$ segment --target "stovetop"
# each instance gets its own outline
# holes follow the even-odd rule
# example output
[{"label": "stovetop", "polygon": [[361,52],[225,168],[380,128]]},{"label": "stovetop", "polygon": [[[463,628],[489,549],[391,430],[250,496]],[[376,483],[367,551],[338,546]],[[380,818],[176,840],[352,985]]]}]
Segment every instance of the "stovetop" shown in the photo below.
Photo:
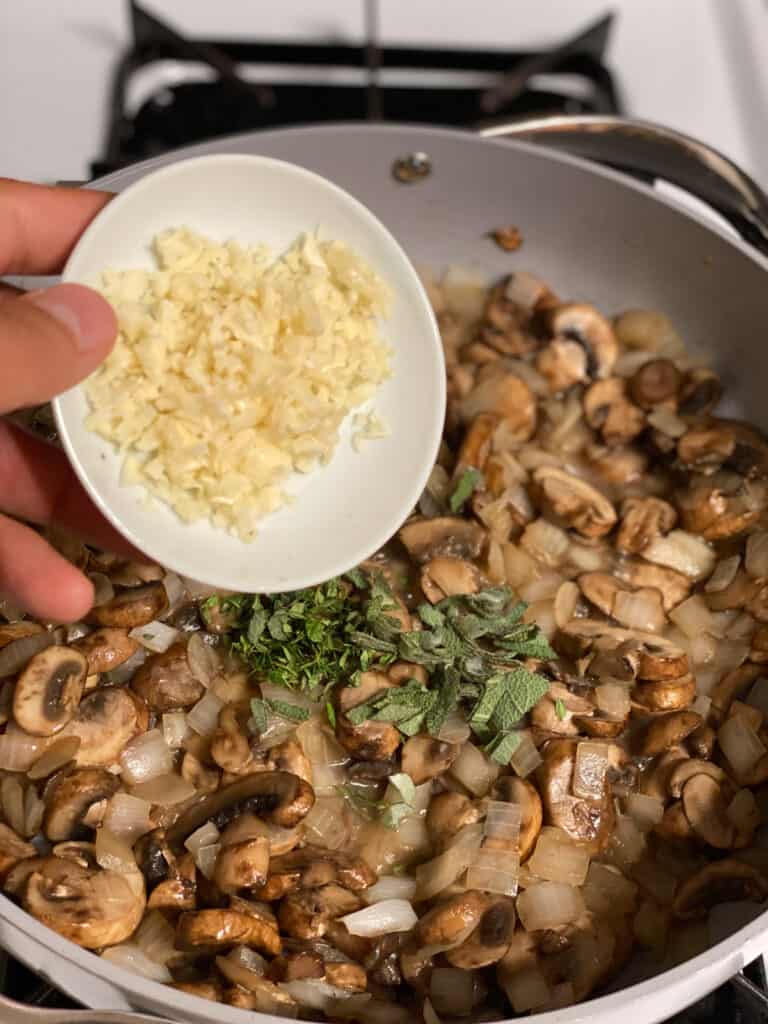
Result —
[{"label": "stovetop", "polygon": [[[603,61],[613,16],[605,16],[550,51],[380,47],[377,42],[377,0],[366,0],[367,43],[363,46],[319,45],[309,42],[207,41],[185,38],[134,2],[128,4],[134,40],[113,70],[104,149],[91,162],[94,177],[202,139],[271,127],[327,120],[383,120],[428,123],[472,129],[490,123],[544,113],[622,113],[622,101],[616,74]],[[768,987],[763,961],[756,961],[731,981],[666,1024],[768,1024]],[[0,953],[0,991],[26,1004],[75,1009],[75,1004],[9,956]]]}]

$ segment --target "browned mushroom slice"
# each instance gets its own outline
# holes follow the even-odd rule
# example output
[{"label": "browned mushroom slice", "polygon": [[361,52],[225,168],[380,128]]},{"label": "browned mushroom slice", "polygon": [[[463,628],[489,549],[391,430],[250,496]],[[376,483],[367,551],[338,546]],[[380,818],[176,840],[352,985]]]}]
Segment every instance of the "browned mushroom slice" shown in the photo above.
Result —
[{"label": "browned mushroom slice", "polygon": [[266,878],[270,857],[270,845],[268,839],[258,836],[240,842],[226,843],[226,830],[222,839],[222,845],[217,857],[214,872],[214,882],[224,894],[233,894],[245,889],[252,889],[262,885]]},{"label": "browned mushroom slice", "polygon": [[451,838],[467,825],[474,824],[481,820],[483,813],[479,805],[463,794],[450,791],[444,791],[433,796],[428,805],[426,823],[431,839],[436,849],[440,850],[447,846]]},{"label": "browned mushroom slice", "polygon": [[299,741],[294,738],[290,738],[264,752],[258,752],[254,757],[253,763],[248,766],[248,771],[284,771],[298,776],[311,785],[312,781],[312,766]]},{"label": "browned mushroom slice", "polygon": [[763,902],[768,896],[768,883],[757,869],[746,863],[733,859],[728,858],[704,865],[695,874],[682,882],[676,894],[672,909],[676,917],[683,919],[705,916],[713,906],[723,902],[744,901]]},{"label": "browned mushroom slice", "polygon": [[422,569],[421,578],[421,586],[425,596],[433,605],[449,596],[475,593],[481,588],[482,578],[480,572],[472,563],[462,559],[443,557],[437,557],[428,562]]},{"label": "browned mushroom slice", "polygon": [[38,623],[26,620],[17,622],[0,624],[0,649],[17,640],[38,634],[44,631],[42,626]]},{"label": "browned mushroom slice", "polygon": [[616,566],[615,573],[617,577],[634,588],[649,588],[657,590],[661,594],[664,611],[669,612],[689,596],[691,589],[691,579],[671,569],[634,559],[626,559]]},{"label": "browned mushroom slice", "polygon": [[227,1005],[262,1014],[270,1014],[281,1018],[296,1019],[299,1014],[299,1003],[289,994],[267,979],[258,977],[254,972],[248,972],[252,977],[247,988],[242,985],[234,985],[224,991],[222,1001]]},{"label": "browned mushroom slice", "polygon": [[272,981],[283,982],[312,978],[323,978],[325,974],[325,965],[322,957],[318,952],[309,949],[290,953],[285,953],[271,962],[269,966],[269,974]]},{"label": "browned mushroom slice", "polygon": [[673,773],[680,764],[688,759],[689,755],[683,747],[675,746],[656,757],[655,761],[643,773],[640,779],[639,790],[642,794],[653,797],[663,803],[667,800],[669,794],[670,780]]},{"label": "browned mushroom slice", "polygon": [[639,647],[640,657],[637,675],[639,679],[646,681],[674,680],[684,676],[689,672],[689,665],[687,653],[671,642],[662,638],[655,638],[651,641],[646,641]]},{"label": "browned mushroom slice", "polygon": [[520,863],[524,862],[531,854],[542,827],[543,811],[541,799],[535,787],[529,781],[513,776],[503,776],[496,781],[493,793],[494,799],[516,804],[520,807],[520,830],[518,840],[518,848]]},{"label": "browned mushroom slice", "polygon": [[678,800],[667,807],[660,822],[655,825],[653,830],[660,838],[674,844],[685,844],[696,838],[696,834],[684,810],[682,801]]},{"label": "browned mushroom slice", "polygon": [[93,632],[78,640],[72,646],[85,656],[88,664],[88,675],[111,671],[132,657],[139,649],[139,642],[128,635],[126,629],[110,628],[103,628]]},{"label": "browned mushroom slice", "polygon": [[141,920],[145,906],[144,879],[138,871],[122,874],[84,866],[72,860],[52,856],[46,858],[28,878],[22,892],[22,902],[25,910],[57,933],[89,950],[119,944],[132,934]]},{"label": "browned mushroom slice", "polygon": [[641,756],[648,757],[654,757],[680,744],[703,722],[700,715],[691,711],[676,711],[671,713],[661,715],[652,719],[639,742],[638,751]]},{"label": "browned mushroom slice", "polygon": [[624,589],[621,583],[612,575],[602,572],[589,572],[578,577],[578,584],[584,597],[607,616],[611,616],[613,611],[615,597],[618,591]]},{"label": "browned mushroom slice", "polygon": [[332,883],[318,888],[289,893],[282,901],[278,913],[278,918],[281,930],[293,937],[301,939],[315,939],[324,936],[330,921],[360,909],[364,904],[358,895],[336,884]]},{"label": "browned mushroom slice", "polygon": [[326,961],[325,966],[325,979],[329,985],[351,992],[364,992],[368,986],[368,979],[365,969],[357,963]]},{"label": "browned mushroom slice", "polygon": [[682,342],[669,317],[655,310],[633,309],[624,312],[615,318],[613,326],[620,343],[630,349],[637,349],[654,353],[672,350],[675,354],[684,352]]},{"label": "browned mushroom slice", "polygon": [[13,713],[16,723],[29,734],[41,736],[50,736],[61,730],[71,718],[80,701],[86,677],[87,663],[83,655],[69,647],[54,645],[34,655],[20,675],[15,685],[13,700]]},{"label": "browned mushroom slice", "polygon": [[588,424],[600,433],[605,444],[611,447],[618,447],[629,444],[641,433],[645,426],[645,413],[627,398],[625,380],[616,376],[594,382],[585,392],[583,403],[585,418]]},{"label": "browned mushroom slice", "polygon": [[653,359],[643,364],[629,380],[629,390],[632,400],[643,409],[650,410],[659,405],[664,404],[674,408],[683,384],[683,377],[675,364],[670,359]]},{"label": "browned mushroom slice", "polygon": [[131,588],[116,595],[110,602],[92,608],[87,617],[87,621],[102,626],[130,629],[144,625],[158,618],[168,607],[167,595],[163,584],[158,581],[139,587]]},{"label": "browned mushroom slice", "polygon": [[416,927],[416,937],[419,948],[440,947],[449,948],[461,942],[476,928],[488,906],[489,896],[477,890],[468,890],[443,900],[426,912],[420,919]]},{"label": "browned mushroom slice", "polygon": [[578,342],[585,349],[588,358],[587,369],[590,376],[597,379],[602,379],[609,376],[618,356],[618,344],[613,329],[608,321],[592,306],[586,304],[569,303],[556,306],[548,315],[548,324],[553,335]]},{"label": "browned mushroom slice", "polygon": [[674,679],[663,679],[652,682],[648,681],[638,683],[633,690],[634,699],[650,711],[659,712],[677,711],[688,707],[696,698],[696,682],[691,674]]},{"label": "browned mushroom slice", "polygon": [[721,784],[727,782],[727,777],[723,769],[709,761],[698,758],[687,758],[676,765],[669,778],[669,794],[675,798],[680,798],[686,783],[696,775],[707,775],[717,783]]},{"label": "browned mushroom slice", "polygon": [[170,876],[155,886],[148,899],[147,906],[149,910],[156,909],[172,911],[184,911],[196,909],[196,866],[189,853],[175,861]]},{"label": "browned mushroom slice", "polygon": [[119,789],[119,778],[101,768],[94,767],[75,769],[54,779],[45,792],[45,810],[42,829],[47,838],[53,842],[80,838],[84,819],[93,806],[110,798]]},{"label": "browned mushroom slice", "polygon": [[655,497],[629,498],[624,501],[621,511],[622,519],[616,540],[617,549],[627,553],[641,554],[655,538],[668,532],[674,527],[677,517],[675,509],[667,502]]},{"label": "browned mushroom slice", "polygon": [[159,714],[174,710],[190,707],[200,699],[205,691],[203,684],[192,674],[187,657],[186,643],[180,642],[173,645],[164,652],[151,655],[138,669],[131,680],[131,688],[144,699],[151,710]]},{"label": "browned mushroom slice", "polygon": [[21,861],[36,857],[37,851],[34,846],[19,837],[8,825],[0,823],[0,881],[4,880],[10,870]]},{"label": "browned mushroom slice", "polygon": [[734,835],[734,827],[727,815],[727,805],[723,795],[722,785],[709,775],[701,773],[695,775],[686,782],[682,791],[682,804],[686,817],[697,836],[709,845],[719,849],[728,849],[733,845]]},{"label": "browned mushroom slice", "polygon": [[98,688],[82,700],[75,716],[65,727],[59,735],[76,736],[81,740],[74,759],[78,766],[109,766],[117,761],[121,752],[130,741],[147,727],[147,708],[140,699],[124,688]]},{"label": "browned mushroom slice", "polygon": [[366,721],[354,726],[347,717],[347,713],[355,707],[364,703],[383,690],[392,688],[398,684],[382,673],[372,671],[362,673],[357,686],[342,687],[336,694],[339,712],[336,722],[336,736],[340,744],[359,761],[389,761],[401,744],[401,735],[395,726],[388,722]]},{"label": "browned mushroom slice", "polygon": [[594,800],[574,797],[572,787],[578,741],[571,739],[558,739],[547,742],[542,750],[542,763],[537,770],[537,778],[543,806],[545,822],[560,828],[576,841],[585,844],[591,853],[596,853],[604,848],[609,841],[615,820],[615,811],[607,781],[604,781],[602,795]]},{"label": "browned mushroom slice", "polygon": [[493,413],[481,413],[474,419],[465,433],[457,455],[456,468],[454,472],[456,478],[466,469],[471,467],[482,471],[490,453],[493,434],[499,422],[499,417]]},{"label": "browned mushroom slice", "polygon": [[268,901],[280,898],[286,893],[300,888],[305,889],[317,888],[334,882],[351,891],[359,891],[367,888],[375,883],[377,876],[362,858],[340,851],[330,851],[311,844],[283,855],[272,857],[269,864],[269,877],[263,887],[253,894],[260,899]]},{"label": "browned mushroom slice", "polygon": [[680,513],[682,525],[691,533],[700,535],[704,540],[711,541],[721,540],[739,535],[758,522],[768,502],[768,494],[763,481],[743,481],[739,479],[734,483],[729,483],[728,489],[705,478],[699,482],[689,486],[677,496],[677,505]]},{"label": "browned mushroom slice", "polygon": [[457,517],[439,517],[431,519],[414,519],[403,526],[398,535],[411,557],[418,563],[424,563],[437,556],[443,555],[451,557],[475,559],[480,555],[485,541],[485,532],[477,523]]},{"label": "browned mushroom slice", "polygon": [[711,693],[713,719],[718,720],[726,714],[734,699],[741,697],[752,684],[764,673],[761,665],[747,663],[725,674],[714,687]]},{"label": "browned mushroom slice", "polygon": [[475,970],[495,964],[504,957],[510,945],[515,929],[516,917],[514,900],[502,896],[494,898],[489,895],[488,900],[489,905],[482,915],[478,924],[466,940],[458,946],[446,952],[445,957],[452,966],[466,970]]},{"label": "browned mushroom slice", "polygon": [[222,908],[185,912],[178,919],[176,931],[176,946],[179,950],[210,953],[235,945],[245,945],[271,956],[279,955],[282,945],[279,932],[273,923],[265,919],[231,909]]},{"label": "browned mushroom slice", "polygon": [[556,516],[563,520],[585,537],[594,538],[603,536],[610,531],[616,522],[617,516],[612,503],[599,491],[581,479],[560,469],[550,466],[538,467],[532,476],[541,490],[543,497]]},{"label": "browned mushroom slice", "polygon": [[460,744],[450,744],[426,735],[417,735],[408,739],[402,749],[402,770],[410,776],[415,785],[420,785],[448,770],[459,755],[461,748]]},{"label": "browned mushroom slice", "polygon": [[574,384],[579,383],[588,379],[587,365],[588,361],[587,354],[583,346],[575,341],[556,337],[537,356],[536,367],[549,384],[550,391],[557,393],[568,389]]},{"label": "browned mushroom slice", "polygon": [[509,278],[504,278],[490,289],[482,317],[478,336],[482,342],[492,347],[503,355],[523,355],[535,349],[538,340],[525,329],[525,318],[531,314],[513,298],[513,294],[524,294],[527,302],[535,289],[529,286],[521,285],[518,279],[520,275],[513,275]]},{"label": "browned mushroom slice", "polygon": [[277,825],[291,829],[304,818],[314,804],[314,792],[308,783],[296,776],[283,772],[261,772],[246,776],[222,788],[185,810],[168,832],[168,841],[171,846],[180,846],[189,835],[210,819],[221,829],[241,814],[252,812]]},{"label": "browned mushroom slice", "polygon": [[715,731],[711,726],[704,724],[692,732],[685,743],[690,752],[692,757],[708,760],[712,758],[716,746],[717,738]]}]

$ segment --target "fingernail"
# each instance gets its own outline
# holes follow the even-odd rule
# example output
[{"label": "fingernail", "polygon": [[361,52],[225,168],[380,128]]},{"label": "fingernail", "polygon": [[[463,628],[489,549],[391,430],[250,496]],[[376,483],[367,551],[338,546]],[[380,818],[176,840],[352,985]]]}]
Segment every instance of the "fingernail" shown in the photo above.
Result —
[{"label": "fingernail", "polygon": [[30,293],[24,298],[60,322],[72,337],[76,350],[81,353],[88,353],[97,350],[107,350],[115,338],[117,327],[114,311],[107,301],[93,289],[77,284],[60,284],[44,290]]}]

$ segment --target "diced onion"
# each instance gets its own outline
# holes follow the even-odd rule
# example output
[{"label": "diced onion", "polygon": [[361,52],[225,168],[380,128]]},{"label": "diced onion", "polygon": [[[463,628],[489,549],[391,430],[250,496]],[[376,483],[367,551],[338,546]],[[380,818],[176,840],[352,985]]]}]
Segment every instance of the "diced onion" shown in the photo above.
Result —
[{"label": "diced onion", "polygon": [[532,855],[528,863],[530,870],[542,880],[564,883],[573,886],[581,886],[586,878],[590,862],[589,853],[585,848],[573,842],[561,829],[553,827],[545,827],[541,831]]},{"label": "diced onion", "polygon": [[574,795],[578,797],[597,800],[601,799],[605,789],[605,780],[608,768],[607,749],[606,745],[602,743],[587,741],[577,743],[575,763],[572,787]]},{"label": "diced onion", "polygon": [[376,902],[368,907],[339,918],[350,934],[365,937],[375,937],[386,934],[410,931],[419,920],[410,902],[399,897]]},{"label": "diced onion", "polygon": [[150,830],[152,826],[150,820],[151,804],[147,801],[119,791],[109,801],[105,815],[103,825],[113,834],[126,840],[131,844]]},{"label": "diced onion", "polygon": [[182,601],[185,594],[184,584],[179,576],[172,572],[167,572],[163,578],[162,583],[166,593],[168,608],[165,614],[166,617],[174,612]]},{"label": "diced onion", "polygon": [[96,830],[95,847],[95,854],[97,862],[102,869],[122,873],[128,873],[137,871],[136,860],[131,847],[125,839],[113,833],[107,828],[103,827]]},{"label": "diced onion", "polygon": [[93,585],[94,589],[93,607],[98,607],[107,603],[114,597],[114,587],[110,579],[105,575],[98,572],[88,573],[88,577]]},{"label": "diced onion", "polygon": [[110,947],[101,954],[102,958],[114,964],[142,977],[165,984],[169,983],[173,980],[168,968],[152,960],[136,945],[129,943]]},{"label": "diced onion", "polygon": [[251,717],[248,722],[248,728],[251,734],[258,737],[257,746],[258,751],[266,751],[283,742],[294,734],[297,725],[288,719],[277,715],[268,715],[266,728],[262,731]]},{"label": "diced onion", "polygon": [[162,714],[162,729],[164,738],[166,743],[171,750],[180,749],[183,745],[185,739],[189,732],[189,728],[185,711],[172,711]]},{"label": "diced onion", "polygon": [[13,721],[7,725],[5,732],[0,737],[0,770],[12,772],[26,772],[41,756],[47,749],[50,744],[50,738],[33,736],[18,727]]},{"label": "diced onion", "polygon": [[415,787],[415,792],[412,806],[415,814],[419,815],[426,814],[431,800],[433,788],[432,785],[432,779]]},{"label": "diced onion", "polygon": [[415,897],[417,885],[414,877],[389,875],[381,877],[377,883],[365,890],[362,894],[367,903],[371,904],[380,902],[384,900],[396,899],[410,901]]},{"label": "diced onion", "polygon": [[553,609],[556,626],[561,629],[574,617],[580,597],[580,591],[577,585],[571,580],[566,580],[560,586],[555,596]]},{"label": "diced onion", "polygon": [[634,821],[638,829],[642,832],[648,832],[661,821],[664,813],[664,806],[661,801],[653,797],[640,793],[630,793],[627,797],[625,803],[626,812]]},{"label": "diced onion", "polygon": [[171,772],[173,767],[173,754],[166,744],[163,733],[156,728],[138,736],[126,746],[120,756],[123,779],[130,785],[142,783]]},{"label": "diced onion", "polygon": [[187,660],[191,673],[195,679],[207,688],[211,685],[216,675],[220,672],[221,666],[217,652],[211,645],[205,642],[204,634],[200,632],[195,632],[190,636],[187,648]]},{"label": "diced onion", "polygon": [[[670,409],[660,405],[647,416],[647,421],[654,429],[658,430],[663,434],[674,439],[678,439],[684,435],[688,429],[688,425]],[[642,355],[646,357],[650,354],[643,351]]]},{"label": "diced onion", "polygon": [[429,998],[425,998],[424,1001],[422,1011],[424,1019],[424,1024],[442,1024],[440,1018],[436,1012]]},{"label": "diced onion", "polygon": [[689,710],[701,716],[705,721],[708,716],[711,708],[712,701],[710,697],[701,693],[691,705]]},{"label": "diced onion", "polygon": [[510,765],[519,777],[525,778],[533,772],[542,763],[542,759],[528,731],[520,731],[520,741],[510,760]]},{"label": "diced onion", "polygon": [[29,778],[34,781],[39,779],[46,778],[74,758],[81,744],[81,738],[77,736],[57,738],[33,764],[27,773]]},{"label": "diced onion", "polygon": [[35,787],[29,786],[26,790],[24,798],[24,805],[25,825],[22,834],[28,837],[33,837],[40,832],[45,811],[45,803],[37,794]]},{"label": "diced onion", "polygon": [[457,968],[434,967],[430,979],[430,998],[435,1009],[440,1012],[461,1017],[468,1016],[472,1011],[475,995],[475,980],[472,972]]},{"label": "diced onion", "polygon": [[768,576],[768,531],[759,531],[748,536],[746,545],[744,562],[747,573],[754,578],[762,578]]},{"label": "diced onion", "polygon": [[473,858],[474,851],[479,848],[482,837],[482,828],[470,835],[467,830],[473,826],[469,826],[459,833],[459,841],[455,841],[444,853],[418,866],[415,872],[419,900],[431,899],[456,881],[467,869]]},{"label": "diced onion", "polygon": [[521,821],[521,809],[519,804],[503,801],[496,801],[492,800],[487,803],[484,827],[484,836],[488,839],[494,839],[508,844],[510,849],[515,849],[518,844]]},{"label": "diced onion", "polygon": [[593,861],[590,866],[582,892],[587,908],[595,914],[609,916],[625,914],[633,909],[637,897],[638,885],[626,878],[620,870],[613,866]]},{"label": "diced onion", "polygon": [[179,954],[175,946],[175,931],[169,922],[159,910],[152,910],[145,915],[134,936],[134,940],[141,950],[154,962],[165,966],[172,960],[178,958]]},{"label": "diced onion", "polygon": [[669,928],[669,912],[660,907],[654,901],[646,900],[640,906],[632,921],[633,934],[637,942],[642,946],[662,953],[666,945]]},{"label": "diced onion", "polygon": [[344,784],[346,778],[346,774],[343,766],[323,765],[313,765],[313,787],[317,795],[324,796],[329,796],[336,792],[340,786]]},{"label": "diced onion", "polygon": [[460,754],[450,769],[452,775],[476,796],[483,796],[489,791],[499,772],[499,765],[490,760],[485,753],[467,741],[462,747]]},{"label": "diced onion", "polygon": [[717,593],[727,588],[733,581],[738,571],[741,559],[740,555],[733,555],[718,562],[712,574],[705,584],[704,589],[706,593]]},{"label": "diced onion", "polygon": [[699,593],[695,594],[682,602],[671,611],[669,617],[688,638],[694,638],[701,633],[708,633],[712,634],[715,627],[710,610]]},{"label": "diced onion", "polygon": [[212,691],[208,691],[190,710],[187,714],[187,725],[201,736],[211,736],[217,728],[219,714],[224,704]]},{"label": "diced onion", "polygon": [[24,791],[17,777],[13,776],[6,776],[0,783],[0,800],[5,819],[12,829],[23,836],[25,827]]},{"label": "diced onion", "polygon": [[155,653],[162,653],[168,650],[179,638],[181,634],[180,630],[173,628],[158,620],[153,620],[145,625],[133,628],[129,633],[130,637],[138,641],[143,647]]},{"label": "diced onion", "polygon": [[218,843],[220,839],[220,833],[218,829],[212,821],[208,821],[201,826],[186,838],[184,845],[194,858],[200,849]]},{"label": "diced onion", "polygon": [[130,680],[138,669],[144,662],[147,656],[147,650],[140,646],[136,652],[123,663],[107,673],[104,673],[102,678],[105,684],[117,686],[122,685]]},{"label": "diced onion", "polygon": [[56,642],[55,634],[51,631],[45,631],[11,641],[0,650],[0,678],[13,675],[20,671],[33,656]]},{"label": "diced onion", "polygon": [[561,927],[576,921],[585,909],[583,897],[579,889],[567,884],[549,881],[542,881],[524,890],[517,898],[517,912],[523,927],[529,932]]},{"label": "diced onion", "polygon": [[426,850],[429,846],[429,835],[426,824],[425,818],[416,814],[405,816],[398,825],[397,833],[401,846],[404,850],[412,852]]},{"label": "diced onion", "polygon": [[460,744],[465,742],[470,736],[470,728],[464,716],[455,710],[449,713],[436,736],[437,739],[443,742],[454,744]]},{"label": "diced onion", "polygon": [[747,698],[747,703],[756,708],[762,711],[764,715],[768,716],[768,678],[762,677],[755,681],[751,689]]},{"label": "diced onion", "polygon": [[159,776],[133,787],[132,795],[162,807],[172,806],[190,799],[198,792],[191,783],[174,773]]},{"label": "diced onion", "polygon": [[535,583],[519,589],[519,594],[527,601],[531,601],[523,616],[523,621],[527,624],[535,624],[548,640],[552,640],[557,628],[554,609],[554,601],[550,599],[546,600],[537,600],[530,596]]},{"label": "diced onion", "polygon": [[[319,978],[301,978],[286,982],[278,983],[278,988],[294,999],[304,1008],[315,1011],[332,1011],[334,1017],[338,1017],[337,1006],[354,998],[353,994],[348,990],[332,985]],[[359,1020],[367,1019],[360,1015]]]},{"label": "diced onion", "polygon": [[668,535],[656,537],[644,550],[643,556],[646,560],[671,568],[695,580],[700,580],[708,577],[715,565],[716,557],[711,547],[699,536],[680,530],[672,530]]},{"label": "diced onion", "polygon": [[597,707],[607,719],[614,721],[622,721],[629,715],[631,707],[630,691],[627,686],[617,682],[606,682],[595,687],[595,699]]},{"label": "diced onion", "polygon": [[666,624],[666,617],[664,612],[661,593],[657,589],[644,588],[633,592],[620,590],[615,595],[611,614],[613,618],[622,625],[628,628],[651,632],[656,632],[662,629]]},{"label": "diced onion", "polygon": [[564,530],[545,519],[540,518],[526,525],[520,540],[520,544],[533,558],[547,566],[552,567],[561,564],[568,552],[570,544],[568,537]]},{"label": "diced onion", "polygon": [[737,776],[748,776],[757,763],[766,753],[766,748],[755,731],[750,726],[742,716],[734,715],[725,720],[718,732],[718,741],[723,753]]},{"label": "diced onion", "polygon": [[633,819],[627,815],[622,815],[617,818],[607,855],[619,868],[624,869],[641,859],[645,852],[646,844],[644,836],[637,827]]},{"label": "diced onion", "polygon": [[519,855],[513,850],[484,847],[475,851],[469,864],[466,883],[468,889],[476,889],[509,896],[515,896],[518,889]]},{"label": "diced onion", "polygon": [[348,841],[347,829],[342,826],[344,807],[344,801],[342,797],[331,796],[327,797],[319,796],[311,810],[302,821],[302,827],[309,842],[316,845],[332,850],[339,849]]},{"label": "diced onion", "polygon": [[543,1007],[550,1001],[551,993],[548,983],[542,973],[536,967],[525,967],[506,978],[502,983],[503,987],[515,1013],[520,1014]]}]

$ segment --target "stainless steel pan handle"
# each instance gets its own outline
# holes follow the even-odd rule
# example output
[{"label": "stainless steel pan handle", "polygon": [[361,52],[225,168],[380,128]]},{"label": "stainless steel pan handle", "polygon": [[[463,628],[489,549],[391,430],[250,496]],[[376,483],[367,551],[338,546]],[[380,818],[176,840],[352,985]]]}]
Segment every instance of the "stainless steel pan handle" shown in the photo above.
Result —
[{"label": "stainless steel pan handle", "polygon": [[604,115],[579,115],[575,116],[551,116],[503,123],[483,129],[480,133],[487,137],[520,139],[531,141],[604,164],[646,180],[663,179],[683,189],[706,203],[724,217],[742,238],[768,256],[768,196],[755,181],[727,157],[703,142],[669,128],[649,122]]}]

